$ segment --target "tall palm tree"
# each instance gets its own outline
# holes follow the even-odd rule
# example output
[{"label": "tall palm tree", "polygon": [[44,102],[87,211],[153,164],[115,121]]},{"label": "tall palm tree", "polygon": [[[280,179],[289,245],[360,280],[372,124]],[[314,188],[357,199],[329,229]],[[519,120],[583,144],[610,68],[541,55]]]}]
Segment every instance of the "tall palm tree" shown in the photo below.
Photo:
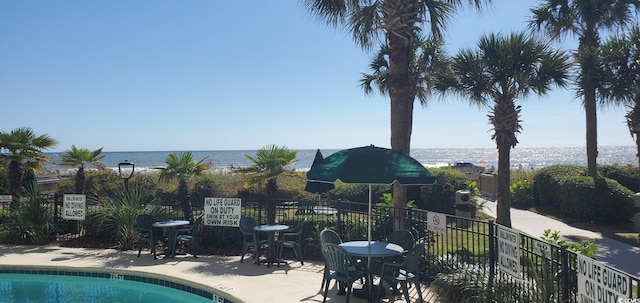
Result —
[{"label": "tall palm tree", "polygon": [[558,40],[569,34],[579,37],[579,43],[576,56],[580,69],[580,73],[577,83],[578,89],[578,95],[583,96],[583,104],[586,116],[586,145],[588,174],[593,177],[597,176],[597,114],[596,91],[602,79],[598,75],[598,68],[595,56],[600,45],[601,33],[620,27],[626,27],[640,8],[640,0],[546,0],[531,10],[533,16],[530,25],[533,29],[545,32],[550,38]]},{"label": "tall palm tree", "polygon": [[85,187],[86,179],[84,169],[86,165],[92,165],[102,169],[105,166],[98,161],[103,159],[105,156],[101,154],[103,148],[92,151],[86,148],[78,148],[74,145],[72,145],[71,149],[65,151],[63,155],[59,156],[62,162],[61,165],[73,167],[77,167],[77,170],[75,180],[75,193],[81,194],[85,192]]},{"label": "tall palm tree", "polygon": [[258,150],[255,157],[245,154],[243,155],[255,165],[239,170],[239,171],[250,175],[249,185],[256,185],[261,188],[264,183],[264,187],[267,197],[267,203],[266,207],[267,215],[267,221],[270,225],[275,223],[276,204],[275,200],[278,188],[277,182],[277,178],[282,175],[297,175],[295,171],[287,169],[287,166],[296,163],[297,150],[290,151],[286,146],[280,147],[272,144],[264,147]]},{"label": "tall palm tree", "polygon": [[[428,98],[431,95],[436,74],[443,69],[447,68],[447,59],[442,40],[431,38],[418,37],[411,45],[410,72],[409,84],[410,94],[414,100],[417,99],[422,106],[427,106]],[[389,73],[389,48],[388,44],[383,44],[369,65],[371,74],[363,73],[360,82],[365,94],[372,94],[375,86],[381,95],[388,95],[390,89],[388,85]],[[412,123],[410,120],[408,132],[410,138],[412,130]],[[413,101],[411,107],[413,111]]]},{"label": "tall palm tree", "polygon": [[629,111],[626,115],[627,123],[631,136],[635,138],[638,159],[640,168],[640,25],[635,25],[626,36],[613,36],[603,44],[600,51],[600,63],[599,65],[602,69],[603,84],[600,91],[604,100],[615,105],[622,105],[628,107]]},{"label": "tall palm tree", "polygon": [[498,151],[497,223],[511,227],[510,210],[511,206],[510,189],[510,149],[518,144],[516,135],[522,129],[520,117],[521,106],[515,104],[515,100],[527,96],[531,93],[543,95],[555,84],[562,87],[566,85],[570,66],[569,57],[560,51],[552,50],[549,45],[522,33],[514,33],[508,36],[488,35],[481,38],[478,43],[478,51],[464,50],[452,58],[451,73],[438,78],[437,88],[443,92],[449,91],[471,99],[471,102],[480,106],[493,106],[488,116],[494,132],[491,140],[495,140]]},{"label": "tall palm tree", "polygon": [[184,218],[192,221],[192,212],[187,182],[187,179],[193,176],[199,175],[208,168],[203,162],[206,158],[199,161],[195,161],[191,152],[183,152],[181,153],[171,153],[165,158],[166,167],[162,167],[154,168],[161,170],[160,175],[160,181],[171,181],[176,179],[179,181],[178,192],[178,197],[180,206],[182,209]]},{"label": "tall palm tree", "polygon": [[50,158],[44,154],[44,150],[54,147],[58,142],[54,139],[46,134],[42,135],[36,135],[34,131],[28,127],[21,127],[8,132],[0,131],[0,151],[7,151],[0,156],[9,158],[9,183],[10,191],[13,197],[12,200],[11,209],[15,210],[18,206],[24,175],[25,177],[25,168],[37,169],[43,162],[49,162]]},{"label": "tall palm tree", "polygon": [[[427,24],[433,37],[437,39],[441,39],[448,23],[455,11],[464,4],[462,0],[380,0],[376,1],[366,0],[302,0],[309,11],[332,26],[343,26],[352,33],[353,38],[358,45],[366,50],[371,49],[376,42],[383,40],[388,46],[388,76],[387,83],[390,100],[390,110],[391,148],[409,155],[410,150],[410,140],[414,98],[412,94],[410,64],[412,56],[411,49],[421,30],[420,25]],[[393,188],[394,206],[400,207],[406,206],[406,187],[394,183]],[[490,3],[492,0],[467,0],[469,4],[479,8],[485,3]]]}]

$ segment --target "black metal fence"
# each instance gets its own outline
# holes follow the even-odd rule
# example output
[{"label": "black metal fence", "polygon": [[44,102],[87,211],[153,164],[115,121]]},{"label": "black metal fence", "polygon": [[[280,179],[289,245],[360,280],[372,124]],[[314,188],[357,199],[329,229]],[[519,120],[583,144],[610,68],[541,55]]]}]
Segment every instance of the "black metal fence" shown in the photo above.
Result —
[{"label": "black metal fence", "polygon": [[[525,234],[519,233],[517,250],[520,262],[517,269],[518,277],[501,270],[500,239],[497,234],[498,225],[491,221],[447,215],[440,231],[430,230],[428,224],[429,212],[412,208],[398,208],[374,205],[369,215],[367,204],[340,200],[323,202],[305,200],[301,201],[277,201],[276,214],[276,221],[291,225],[301,217],[305,217],[309,223],[306,233],[305,255],[310,258],[319,257],[317,236],[320,230],[326,227],[334,229],[343,237],[350,240],[362,240],[367,238],[369,217],[372,225],[372,240],[383,240],[394,228],[394,221],[400,220],[406,228],[411,230],[420,242],[428,244],[425,257],[424,276],[432,278],[438,274],[471,265],[482,274],[488,276],[490,281],[500,281],[504,283],[514,283],[513,291],[529,292],[541,287],[541,283],[552,281],[553,287],[546,292],[552,292],[556,302],[591,302],[586,298],[581,298],[579,288],[579,258],[577,254],[566,247],[544,242]],[[265,201],[258,199],[242,199],[242,214],[253,217],[260,223],[266,223]],[[46,204],[54,215],[54,221],[60,225],[71,224],[61,218],[62,197],[58,195],[46,195]],[[621,270],[616,270],[623,275],[627,298],[640,298],[638,291],[640,279]],[[213,234],[224,234],[228,238],[234,238],[227,232],[238,228],[205,226]],[[0,204],[0,219],[11,215],[11,210],[8,204]],[[203,208],[198,204],[193,211],[195,217],[203,213]],[[94,205],[87,208],[87,213],[98,211],[100,206]],[[202,246],[213,245],[212,241],[204,237]],[[540,294],[532,293],[528,295],[534,297]],[[176,219],[182,214],[177,210]],[[610,302],[595,299],[594,302]],[[605,266],[605,271],[614,271]],[[594,289],[594,296],[600,295]],[[78,235],[69,235],[74,238]]]}]

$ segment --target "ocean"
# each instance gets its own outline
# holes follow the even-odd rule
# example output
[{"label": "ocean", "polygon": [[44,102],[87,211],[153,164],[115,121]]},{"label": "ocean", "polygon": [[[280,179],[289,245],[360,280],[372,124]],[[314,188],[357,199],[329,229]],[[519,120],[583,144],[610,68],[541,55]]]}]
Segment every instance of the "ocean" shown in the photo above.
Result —
[{"label": "ocean", "polygon": [[[556,164],[566,164],[586,166],[587,157],[585,147],[517,147],[511,151],[511,164],[513,168],[537,169]],[[493,148],[419,148],[411,150],[411,156],[428,167],[436,167],[445,166],[458,162],[468,162],[489,168],[497,168],[498,158],[497,149]],[[117,168],[118,163],[127,160],[134,163],[136,172],[152,171],[152,168],[166,166],[164,159],[173,151],[133,151],[131,152],[103,152],[104,157],[101,162],[111,168]],[[245,154],[255,157],[257,150],[215,150],[211,151],[192,151],[194,160],[198,161],[203,160],[212,169],[224,171],[236,168],[251,166],[253,164],[243,155]],[[637,166],[636,146],[599,146],[598,164],[616,164]],[[297,150],[297,162],[288,168],[304,171],[309,169],[313,161],[316,149]],[[47,164],[46,168],[50,171],[65,170],[69,168],[59,166],[59,153],[46,153],[51,157],[52,163]],[[332,149],[321,150],[323,156],[326,157],[339,150]]]}]

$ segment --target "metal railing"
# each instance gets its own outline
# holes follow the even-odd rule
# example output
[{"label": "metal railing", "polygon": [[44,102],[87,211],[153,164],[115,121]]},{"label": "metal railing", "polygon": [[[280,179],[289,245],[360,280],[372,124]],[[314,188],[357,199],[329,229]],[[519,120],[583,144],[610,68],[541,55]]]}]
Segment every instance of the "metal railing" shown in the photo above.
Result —
[{"label": "metal railing", "polygon": [[[518,250],[520,258],[519,271],[522,275],[516,278],[500,270],[498,239],[496,232],[498,225],[491,221],[447,215],[445,233],[435,233],[428,230],[428,211],[412,208],[397,208],[379,205],[371,207],[372,240],[383,240],[394,228],[394,221],[401,220],[420,242],[428,244],[424,261],[424,277],[434,278],[438,274],[471,265],[489,277],[489,281],[500,281],[504,283],[513,283],[513,289],[523,292],[532,291],[528,297],[533,298],[540,295],[532,290],[539,286],[542,280],[552,279],[554,287],[550,290],[558,302],[581,302],[578,291],[578,255],[566,247],[548,243],[543,244],[546,249],[540,250],[539,239],[520,233]],[[326,227],[334,229],[346,240],[362,240],[367,238],[367,227],[369,215],[367,204],[339,200],[335,201],[316,202],[311,205],[283,200],[276,203],[276,222],[293,225],[299,218],[304,217],[311,223],[306,230],[306,239],[305,256],[319,258],[317,237],[320,230]],[[253,217],[260,223],[266,223],[265,199],[242,199],[242,214]],[[46,204],[54,215],[54,222],[64,225],[67,221],[61,219],[61,197],[57,195],[46,195]],[[205,226],[203,233],[231,239],[236,238],[234,233],[239,234],[238,228]],[[640,278],[620,270],[624,274],[629,292],[627,298],[639,298],[638,289]],[[232,241],[224,241],[216,243],[210,237],[203,240],[202,246],[227,245],[237,245]],[[0,204],[0,219],[10,216],[11,210],[8,204]],[[100,206],[92,205],[86,213],[98,211]],[[203,213],[203,208],[196,208],[193,212],[195,217]]]}]

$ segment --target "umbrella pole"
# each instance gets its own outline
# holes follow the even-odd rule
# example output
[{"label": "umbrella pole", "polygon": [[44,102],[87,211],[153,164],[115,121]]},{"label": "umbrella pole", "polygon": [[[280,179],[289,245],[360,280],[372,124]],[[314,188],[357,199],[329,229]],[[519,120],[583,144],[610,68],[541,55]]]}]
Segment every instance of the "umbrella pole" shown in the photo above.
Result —
[{"label": "umbrella pole", "polygon": [[[372,200],[372,186],[373,185],[369,184],[369,193],[368,214],[368,243],[369,251],[371,248],[371,222]],[[368,283],[368,288],[369,298],[371,299],[372,295],[373,275],[371,272],[371,259],[370,255],[367,259],[367,268],[369,271]]]},{"label": "umbrella pole", "polygon": [[373,185],[369,184],[369,194],[368,213],[368,241],[369,247],[371,244],[371,220],[372,202],[372,186]]}]

